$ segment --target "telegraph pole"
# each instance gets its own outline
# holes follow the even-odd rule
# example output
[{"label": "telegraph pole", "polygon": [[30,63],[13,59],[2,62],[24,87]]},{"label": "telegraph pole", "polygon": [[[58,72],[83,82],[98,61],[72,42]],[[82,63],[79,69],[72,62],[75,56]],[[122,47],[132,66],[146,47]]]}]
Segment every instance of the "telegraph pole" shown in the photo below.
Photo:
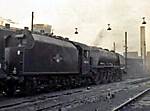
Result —
[{"label": "telegraph pole", "polygon": [[32,12],[32,16],[31,25],[31,32],[33,32],[33,23],[34,25],[33,21],[34,17],[34,12]]},{"label": "telegraph pole", "polygon": [[127,71],[127,47],[128,49],[127,44],[127,32],[125,32],[125,68]]}]

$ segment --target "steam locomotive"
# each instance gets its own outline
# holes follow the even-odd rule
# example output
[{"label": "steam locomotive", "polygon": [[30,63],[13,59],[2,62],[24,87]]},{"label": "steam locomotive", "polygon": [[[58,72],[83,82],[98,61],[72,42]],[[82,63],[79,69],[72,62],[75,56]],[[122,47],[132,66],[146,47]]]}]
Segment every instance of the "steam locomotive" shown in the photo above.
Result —
[{"label": "steam locomotive", "polygon": [[30,93],[42,89],[52,89],[55,87],[75,87],[83,85],[94,84],[106,83],[110,82],[119,81],[122,79],[122,72],[124,72],[124,64],[125,64],[123,56],[122,56],[117,53],[110,51],[97,47],[88,46],[77,42],[71,41],[69,39],[51,35],[35,34],[27,30],[24,30],[16,32],[13,31],[0,29],[0,86],[0,90],[4,92],[8,95],[14,95],[18,91],[25,93]]}]

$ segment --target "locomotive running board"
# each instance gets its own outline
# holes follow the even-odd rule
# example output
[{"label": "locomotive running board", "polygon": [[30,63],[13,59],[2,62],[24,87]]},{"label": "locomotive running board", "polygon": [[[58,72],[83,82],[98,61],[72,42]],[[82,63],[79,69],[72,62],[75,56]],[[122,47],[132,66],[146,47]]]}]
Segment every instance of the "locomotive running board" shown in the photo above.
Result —
[{"label": "locomotive running board", "polygon": [[119,68],[119,66],[90,66],[93,68]]},{"label": "locomotive running board", "polygon": [[51,74],[52,75],[65,74],[71,74],[76,75],[74,74],[79,74],[79,72],[22,72],[24,73],[20,75],[32,75],[30,74],[38,75],[42,75],[40,74],[44,75]]}]

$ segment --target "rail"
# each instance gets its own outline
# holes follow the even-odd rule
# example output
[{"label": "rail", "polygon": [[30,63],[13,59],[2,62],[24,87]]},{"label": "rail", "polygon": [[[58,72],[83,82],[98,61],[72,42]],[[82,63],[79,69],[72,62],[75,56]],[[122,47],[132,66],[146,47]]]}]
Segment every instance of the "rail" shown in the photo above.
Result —
[{"label": "rail", "polygon": [[147,89],[139,93],[132,98],[131,98],[118,106],[113,109],[112,111],[119,111],[132,102],[136,100],[145,94],[150,91],[150,88],[147,88]]}]

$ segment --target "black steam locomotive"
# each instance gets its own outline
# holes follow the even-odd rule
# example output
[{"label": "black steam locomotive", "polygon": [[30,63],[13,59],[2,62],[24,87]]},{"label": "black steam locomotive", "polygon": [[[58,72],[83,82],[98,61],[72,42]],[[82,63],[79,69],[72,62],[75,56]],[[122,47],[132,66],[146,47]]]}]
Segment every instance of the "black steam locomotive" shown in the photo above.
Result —
[{"label": "black steam locomotive", "polygon": [[73,87],[90,84],[95,84],[106,83],[116,81],[120,81],[122,78],[122,73],[124,70],[124,58],[120,55],[114,52],[109,51],[98,47],[93,47],[83,44],[76,42],[71,41],[67,39],[57,36],[37,34],[34,34],[27,30],[24,30],[16,32],[1,29],[0,32],[0,83],[1,91],[4,91],[7,95],[11,95],[15,94],[18,90],[24,93],[30,93],[40,89],[52,89],[55,87]]}]

